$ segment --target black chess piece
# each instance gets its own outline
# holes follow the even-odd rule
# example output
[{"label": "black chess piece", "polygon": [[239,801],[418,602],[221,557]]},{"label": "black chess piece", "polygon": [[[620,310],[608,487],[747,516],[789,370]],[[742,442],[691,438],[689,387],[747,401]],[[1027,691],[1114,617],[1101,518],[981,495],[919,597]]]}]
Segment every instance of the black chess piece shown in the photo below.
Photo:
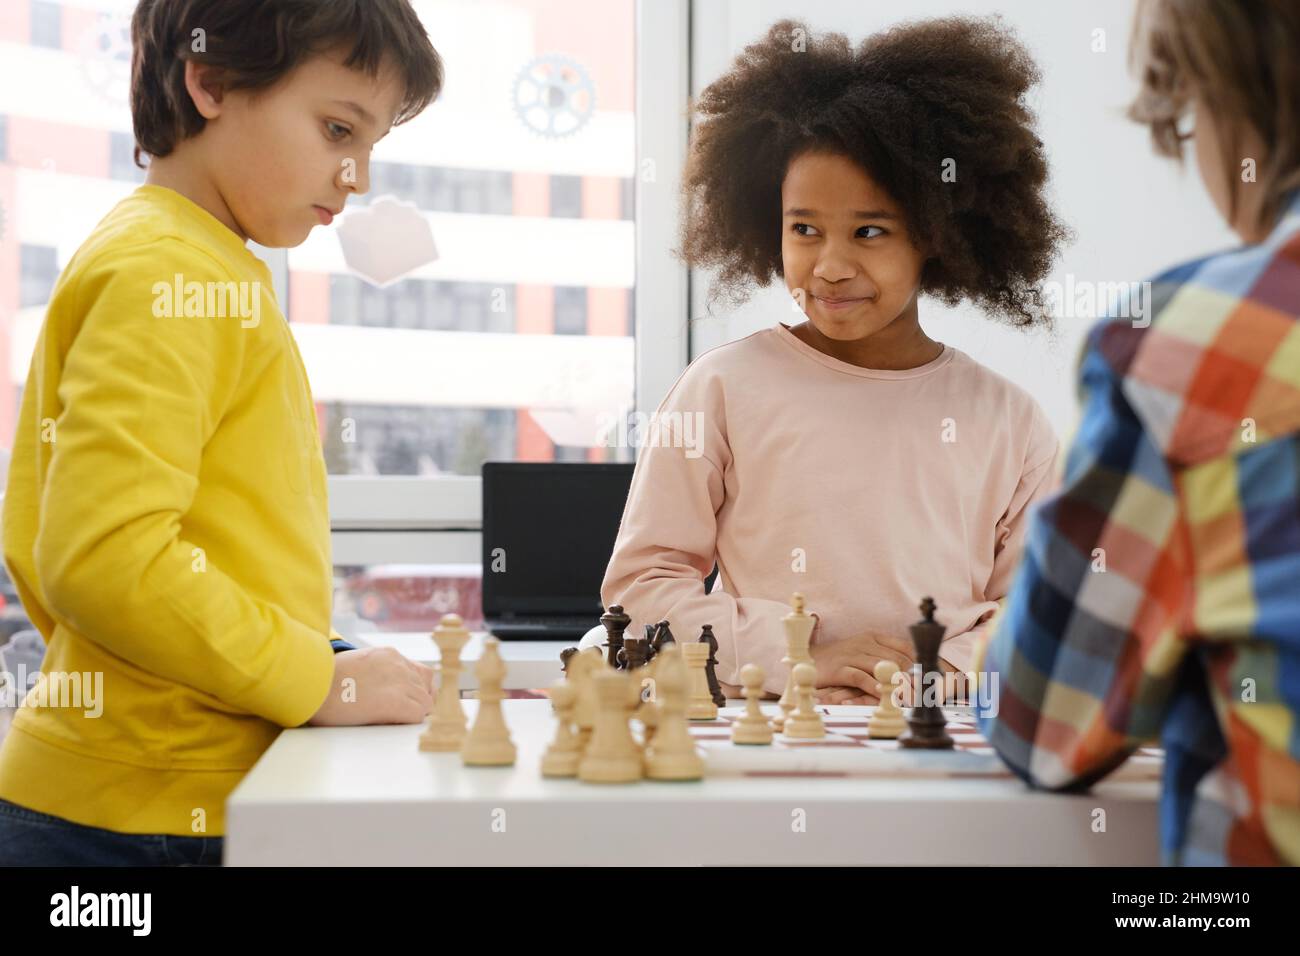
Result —
[{"label": "black chess piece", "polygon": [[726,699],[716,675],[718,642],[712,631],[712,624],[704,624],[698,642],[705,643],[709,646],[709,655],[706,665],[706,676],[712,701],[715,705],[721,707],[726,705]]},{"label": "black chess piece", "polygon": [[660,625],[656,624],[647,624],[644,628],[644,638],[646,646],[646,662],[648,663],[654,659],[662,648],[662,644],[658,639]]},{"label": "black chess piece", "polygon": [[562,672],[567,676],[569,664],[572,657],[579,652],[579,647],[570,647],[562,650],[560,654],[560,658],[562,666]]},{"label": "black chess piece", "polygon": [[651,637],[646,638],[646,660],[647,664],[653,661],[657,655],[659,650],[659,646],[656,642],[658,631],[657,624]]},{"label": "black chess piece", "polygon": [[605,627],[607,634],[607,641],[604,645],[607,649],[607,662],[609,666],[617,668],[618,652],[624,642],[624,633],[631,620],[621,605],[616,604],[611,606],[600,618],[601,624]]},{"label": "black chess piece", "polygon": [[[920,686],[913,689],[919,697],[919,705],[908,709],[905,715],[908,725],[898,742],[900,747],[918,749],[952,749],[955,743],[946,731],[946,718],[942,709],[943,674],[938,661],[938,653],[946,628],[934,619],[936,605],[932,598],[926,596],[919,606],[924,618],[909,628],[916,652],[920,675]],[[939,702],[933,701],[937,690]]]},{"label": "black chess piece", "polygon": [[651,646],[654,646],[654,653],[658,654],[664,647],[664,645],[677,643],[677,638],[672,636],[672,630],[668,626],[667,620],[660,620],[660,622],[654,626],[654,637],[650,641]]},{"label": "black chess piece", "polygon": [[647,661],[648,642],[643,638],[625,638],[619,654],[619,662],[623,669],[630,671],[643,667]]}]

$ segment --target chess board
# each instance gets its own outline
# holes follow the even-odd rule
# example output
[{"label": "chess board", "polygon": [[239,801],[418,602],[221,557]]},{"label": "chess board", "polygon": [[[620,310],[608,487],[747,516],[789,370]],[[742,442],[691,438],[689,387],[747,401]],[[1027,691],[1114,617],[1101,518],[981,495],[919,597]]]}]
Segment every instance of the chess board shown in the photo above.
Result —
[{"label": "chess board", "polygon": [[[772,745],[740,745],[731,743],[731,723],[745,711],[741,706],[721,707],[717,721],[691,721],[690,733],[705,756],[708,776],[781,777],[869,777],[1008,778],[1014,776],[979,732],[971,708],[945,708],[947,731],[956,744],[952,750],[913,750],[900,747],[896,740],[869,739],[866,726],[873,707],[819,706],[827,731],[825,738],[806,740],[775,734]],[[1108,779],[1149,780],[1159,778],[1164,757],[1158,748],[1142,748]]]}]

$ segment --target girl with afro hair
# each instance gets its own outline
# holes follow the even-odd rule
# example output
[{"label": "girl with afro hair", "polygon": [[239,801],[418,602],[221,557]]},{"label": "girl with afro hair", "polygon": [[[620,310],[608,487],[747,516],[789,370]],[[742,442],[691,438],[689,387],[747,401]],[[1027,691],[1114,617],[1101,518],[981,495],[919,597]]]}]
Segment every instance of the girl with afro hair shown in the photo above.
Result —
[{"label": "girl with afro hair", "polygon": [[[1028,328],[1049,322],[1036,291],[1066,233],[1043,197],[1048,168],[1024,98],[1039,76],[1026,49],[996,20],[954,18],[906,24],[852,45],[842,34],[813,35],[802,23],[780,21],[703,92],[683,185],[682,253],[691,265],[716,269],[715,294],[739,301],[750,288],[782,279],[808,319],[794,326],[782,323],[700,355],[669,390],[647,433],[601,595],[605,605],[622,604],[636,628],[665,619],[688,641],[708,623],[717,641],[718,678],[734,689],[747,662],[763,667],[765,691],[779,694],[786,680],[784,618],[797,591],[817,618],[812,645],[819,699],[831,703],[876,701],[875,664],[886,660],[908,671],[914,652],[907,633],[923,596],[934,597],[947,632],[941,657],[949,670],[965,671],[971,646],[1006,593],[1022,550],[1026,511],[1052,483],[1058,442],[1044,413],[1025,391],[924,332],[918,316],[922,295],[950,304],[969,299],[995,318]],[[703,581],[717,563],[720,586],[706,594]]]}]

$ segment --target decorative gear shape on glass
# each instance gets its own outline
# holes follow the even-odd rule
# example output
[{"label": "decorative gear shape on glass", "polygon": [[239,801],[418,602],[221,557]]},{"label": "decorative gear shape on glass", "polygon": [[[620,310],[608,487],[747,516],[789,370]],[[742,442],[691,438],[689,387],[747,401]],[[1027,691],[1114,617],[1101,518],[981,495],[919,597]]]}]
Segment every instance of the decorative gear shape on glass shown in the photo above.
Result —
[{"label": "decorative gear shape on glass", "polygon": [[559,54],[544,54],[531,61],[517,74],[513,89],[514,109],[521,120],[531,131],[545,138],[558,139],[573,135],[587,123],[593,113],[595,101],[595,87],[585,68],[574,60]]},{"label": "decorative gear shape on glass", "polygon": [[129,106],[130,76],[132,52],[129,15],[104,15],[97,20],[95,25],[81,37],[79,48],[83,77],[87,85],[104,100],[115,106]]}]

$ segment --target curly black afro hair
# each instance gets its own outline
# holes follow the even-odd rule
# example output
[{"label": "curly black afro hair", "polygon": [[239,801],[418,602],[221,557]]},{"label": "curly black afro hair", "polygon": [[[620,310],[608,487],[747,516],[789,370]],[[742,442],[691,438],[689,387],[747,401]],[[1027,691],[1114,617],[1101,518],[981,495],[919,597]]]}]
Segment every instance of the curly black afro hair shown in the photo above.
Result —
[{"label": "curly black afro hair", "polygon": [[[813,35],[801,21],[776,22],[762,40],[747,47],[727,73],[706,88],[696,105],[697,123],[683,180],[681,255],[691,265],[718,268],[713,294],[742,302],[753,284],[765,285],[782,275],[780,190],[791,158],[811,149],[838,152],[854,160],[903,208],[912,240],[932,256],[922,271],[921,291],[953,305],[965,298],[1017,326],[1051,325],[1038,287],[1070,232],[1051,210],[1044,195],[1049,169],[1024,95],[1041,77],[1027,50],[998,19],[946,18],[901,25],[863,40],[855,49],[842,34]],[[955,181],[943,181],[945,167],[955,172]]]}]

